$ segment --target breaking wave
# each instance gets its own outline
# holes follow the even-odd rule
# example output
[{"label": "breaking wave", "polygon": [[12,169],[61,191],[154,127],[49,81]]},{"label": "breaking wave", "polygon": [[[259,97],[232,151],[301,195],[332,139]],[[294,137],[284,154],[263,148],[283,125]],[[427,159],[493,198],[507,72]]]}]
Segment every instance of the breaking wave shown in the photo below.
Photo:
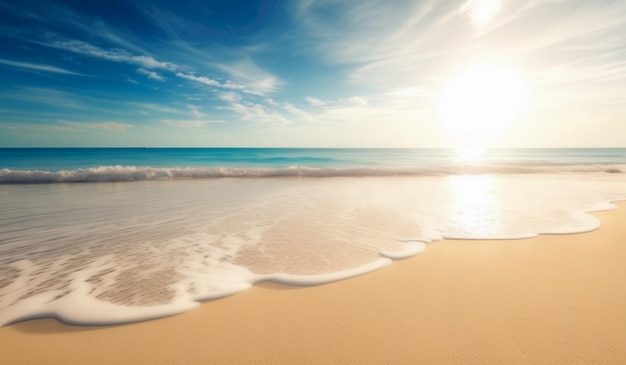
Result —
[{"label": "breaking wave", "polygon": [[544,165],[540,166],[524,165],[485,165],[471,164],[469,165],[453,165],[430,167],[337,167],[309,167],[295,166],[280,168],[213,168],[191,167],[169,167],[105,166],[54,171],[48,170],[36,170],[0,169],[0,184],[78,183],[95,182],[120,182],[150,180],[218,178],[225,177],[250,178],[275,177],[317,177],[364,176],[402,176],[472,174],[481,174],[496,173],[500,174],[533,173],[620,173],[626,172],[626,165]]}]

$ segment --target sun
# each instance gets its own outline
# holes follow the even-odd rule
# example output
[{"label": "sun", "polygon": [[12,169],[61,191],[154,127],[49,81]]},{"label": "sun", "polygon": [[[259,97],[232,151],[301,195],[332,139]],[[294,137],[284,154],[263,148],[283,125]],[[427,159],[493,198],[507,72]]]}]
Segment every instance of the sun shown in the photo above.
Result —
[{"label": "sun", "polygon": [[514,69],[495,63],[482,63],[468,68],[455,76],[446,84],[440,96],[439,105],[439,113],[453,144],[459,149],[483,149],[488,147],[507,130],[513,121],[518,115],[524,90],[522,81],[518,73]]}]

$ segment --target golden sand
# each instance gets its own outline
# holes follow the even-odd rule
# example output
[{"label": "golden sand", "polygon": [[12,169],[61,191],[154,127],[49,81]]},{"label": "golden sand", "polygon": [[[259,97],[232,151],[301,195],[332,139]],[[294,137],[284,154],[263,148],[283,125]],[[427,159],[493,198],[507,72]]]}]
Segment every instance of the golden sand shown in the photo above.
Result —
[{"label": "golden sand", "polygon": [[64,325],[52,319],[26,321],[0,329],[0,364],[9,364],[296,364],[625,364],[626,357],[626,203],[620,203],[620,209],[595,214],[604,224],[592,233],[540,237],[523,240],[497,241],[442,241],[431,244],[424,253],[372,273],[344,281],[313,287],[289,287],[271,284],[259,285],[243,293],[204,304],[197,309],[177,316],[135,324],[103,327],[85,327]]}]

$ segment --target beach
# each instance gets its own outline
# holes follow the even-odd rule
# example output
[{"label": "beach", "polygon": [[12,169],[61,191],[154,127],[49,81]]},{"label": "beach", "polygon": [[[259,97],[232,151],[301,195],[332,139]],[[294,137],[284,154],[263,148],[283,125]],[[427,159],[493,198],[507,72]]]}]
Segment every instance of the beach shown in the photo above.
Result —
[{"label": "beach", "polygon": [[52,0],[2,3],[0,34],[6,46],[0,60],[0,180],[0,364],[503,364],[626,365],[626,132],[626,36],[626,2],[464,0],[460,1],[142,1],[101,2]]},{"label": "beach", "polygon": [[626,357],[626,294],[624,290],[626,253],[626,203],[617,203],[619,209],[594,213],[603,225],[593,232],[567,235],[543,235],[535,238],[515,240],[448,240],[433,242],[423,253],[361,276],[324,285],[304,287],[263,283],[236,295],[205,303],[192,311],[162,319],[116,326],[73,326],[60,323],[54,319],[39,319],[14,324],[0,329],[0,362],[4,364],[154,363],[271,364],[369,363],[408,364],[423,363],[458,364],[618,364]]}]

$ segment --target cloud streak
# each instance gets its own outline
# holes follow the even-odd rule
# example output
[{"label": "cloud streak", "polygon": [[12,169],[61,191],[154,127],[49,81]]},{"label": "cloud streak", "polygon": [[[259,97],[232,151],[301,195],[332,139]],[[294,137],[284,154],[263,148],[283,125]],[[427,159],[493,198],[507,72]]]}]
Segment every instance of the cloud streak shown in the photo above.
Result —
[{"label": "cloud streak", "polygon": [[143,68],[136,69],[138,73],[145,75],[149,78],[155,80],[163,82],[166,80],[165,77],[164,77],[156,72],[147,70]]},{"label": "cloud streak", "polygon": [[277,92],[284,83],[281,79],[270,73],[264,70],[247,58],[241,61],[227,64],[220,64],[218,67],[226,72],[239,84],[246,85],[245,90],[252,91],[263,94]]},{"label": "cloud streak", "polygon": [[82,76],[82,74],[74,72],[61,68],[55,66],[38,64],[31,63],[25,62],[13,61],[2,59],[0,59],[0,64],[18,68],[23,69],[30,71],[42,71],[46,72],[62,74],[71,75],[78,75]]},{"label": "cloud streak", "polygon": [[223,83],[205,76],[196,76],[189,73],[177,72],[176,75],[178,77],[184,79],[207,86],[210,86],[220,88],[236,90],[245,90],[245,87],[236,84],[231,81],[227,80],[227,81]]},{"label": "cloud streak", "polygon": [[161,69],[174,71],[180,68],[178,65],[168,62],[159,61],[151,56],[139,55],[134,55],[122,49],[114,49],[106,50],[82,41],[76,40],[62,40],[45,44],[46,46],[61,49],[83,55],[115,62],[122,62],[131,64],[142,67],[146,69]]},{"label": "cloud streak", "polygon": [[161,61],[152,56],[144,55],[134,55],[122,49],[104,49],[79,40],[63,40],[49,43],[45,45],[90,57],[138,66],[137,72],[157,81],[165,81],[166,77],[154,70],[159,70],[171,72],[177,77],[199,84],[224,89],[239,90],[249,94],[258,95],[274,92],[283,84],[280,79],[256,66],[253,62],[247,60],[231,65],[217,65],[217,67],[237,79],[242,81],[243,85],[229,80],[221,81],[205,76],[200,76],[188,71],[189,67],[184,67],[176,63]]},{"label": "cloud streak", "polygon": [[76,122],[59,120],[58,123],[64,126],[81,129],[93,129],[105,131],[110,132],[124,132],[133,126],[128,124],[123,123],[113,122]]}]

